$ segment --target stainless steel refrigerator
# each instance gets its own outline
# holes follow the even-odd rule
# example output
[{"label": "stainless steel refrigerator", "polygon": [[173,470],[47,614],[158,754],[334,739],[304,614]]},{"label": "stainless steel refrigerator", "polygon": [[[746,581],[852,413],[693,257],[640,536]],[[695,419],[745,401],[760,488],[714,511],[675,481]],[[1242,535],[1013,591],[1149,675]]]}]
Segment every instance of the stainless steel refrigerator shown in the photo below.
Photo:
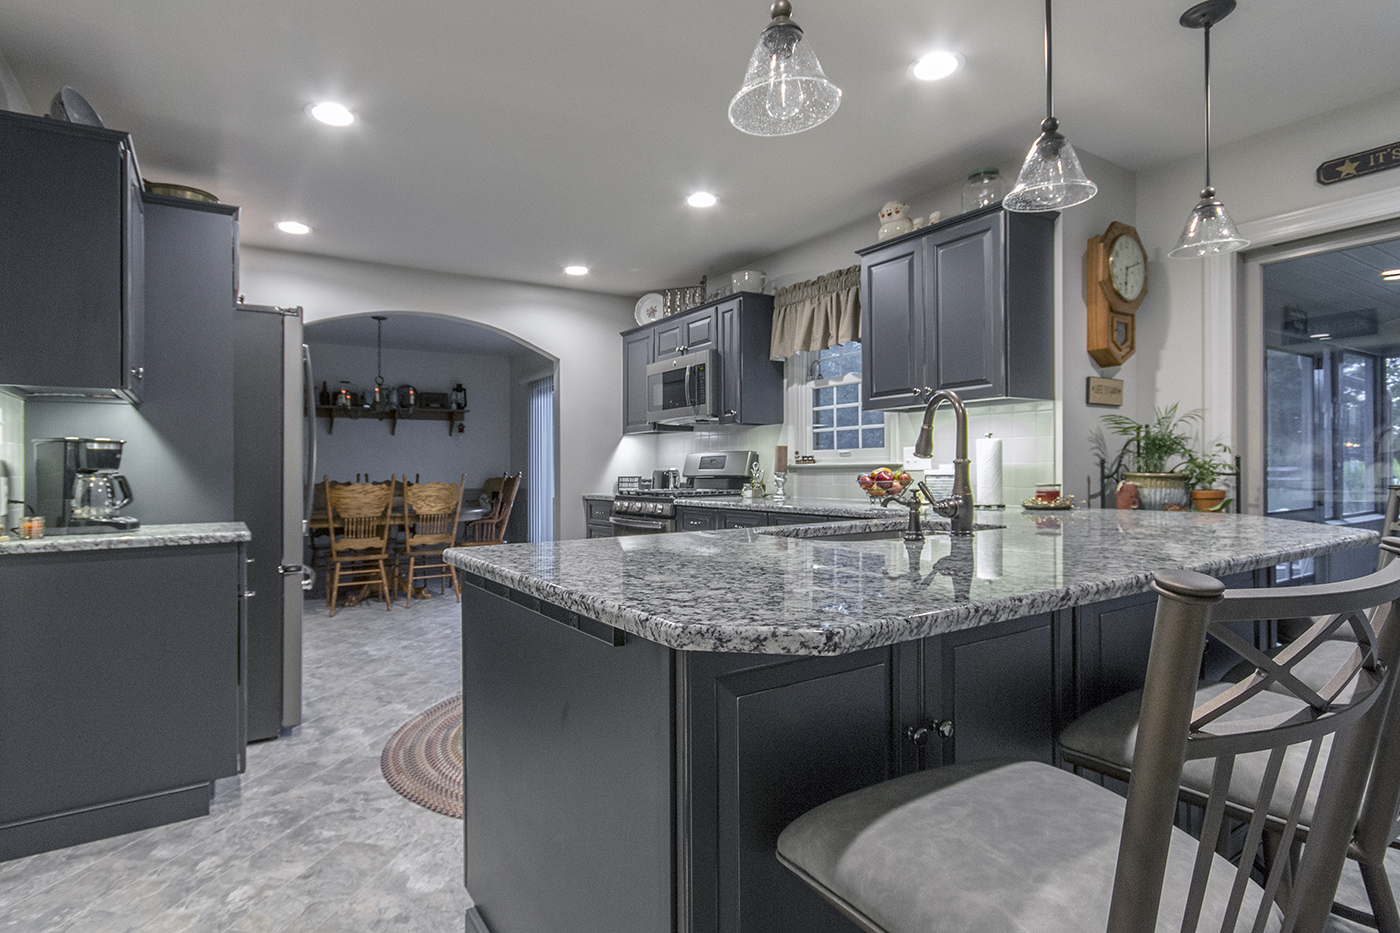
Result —
[{"label": "stainless steel refrigerator", "polygon": [[313,384],[302,339],[303,325],[301,309],[239,304],[235,316],[234,403],[234,507],[236,519],[245,523],[253,535],[248,550],[248,588],[254,594],[248,601],[248,740],[268,739],[301,722],[303,525],[315,455],[308,449],[315,436],[306,432],[308,395]]}]

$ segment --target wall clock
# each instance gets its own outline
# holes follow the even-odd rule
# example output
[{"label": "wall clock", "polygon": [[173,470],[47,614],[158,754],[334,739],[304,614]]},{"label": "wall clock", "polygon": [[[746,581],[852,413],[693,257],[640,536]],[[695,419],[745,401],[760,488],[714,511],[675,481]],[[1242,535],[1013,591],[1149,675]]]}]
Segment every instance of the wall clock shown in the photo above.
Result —
[{"label": "wall clock", "polygon": [[1087,350],[1099,366],[1118,366],[1132,356],[1135,350],[1135,313],[1148,293],[1148,269],[1145,251],[1137,232],[1132,226],[1115,221],[1111,223],[1103,235],[1089,238],[1085,256],[1085,276],[1084,291],[1088,315]]}]

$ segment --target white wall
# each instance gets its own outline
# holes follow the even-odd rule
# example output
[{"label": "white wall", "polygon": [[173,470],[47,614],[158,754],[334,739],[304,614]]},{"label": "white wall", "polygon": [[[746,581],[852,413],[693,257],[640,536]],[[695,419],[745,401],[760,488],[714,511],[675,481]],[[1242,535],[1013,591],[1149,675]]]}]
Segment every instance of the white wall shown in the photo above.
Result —
[{"label": "white wall", "polygon": [[[1200,407],[1207,409],[1207,442],[1219,439],[1240,448],[1244,426],[1233,417],[1232,402],[1240,390],[1238,370],[1228,358],[1242,341],[1240,307],[1232,320],[1206,320],[1203,313],[1208,287],[1203,259],[1167,259],[1202,188],[1202,159],[1198,156],[1137,173],[1138,228],[1147,249],[1152,273],[1151,291],[1138,314],[1137,342],[1142,360],[1134,377],[1137,414],[1148,414],[1153,406],[1179,402],[1183,410]],[[1400,169],[1326,186],[1315,182],[1315,169],[1321,162],[1394,141],[1400,122],[1400,96],[1390,95],[1365,101],[1212,150],[1212,182],[1236,223],[1245,226],[1296,211],[1400,190]]]},{"label": "white wall", "polygon": [[634,299],[291,253],[246,247],[241,251],[241,289],[249,302],[303,306],[308,323],[346,315],[397,309],[440,314],[484,325],[513,336],[537,352],[555,360],[561,456],[559,513],[555,524],[561,539],[583,537],[582,494],[611,489],[616,475],[640,472],[645,448],[621,438],[621,355],[618,334],[632,324]]},{"label": "white wall", "polygon": [[[318,482],[323,474],[344,482],[361,472],[378,481],[392,475],[420,476],[422,482],[457,482],[465,472],[467,488],[479,488],[486,478],[523,467],[523,461],[513,462],[510,452],[511,420],[509,393],[510,358],[506,357],[387,349],[382,352],[385,386],[412,385],[420,392],[447,392],[460,381],[467,391],[468,411],[463,417],[464,432],[449,435],[444,422],[435,420],[403,420],[390,435],[390,421],[337,419],[332,430],[330,420],[318,418]],[[372,387],[376,364],[375,348],[315,343],[313,326],[307,331],[318,393],[324,380],[334,392],[339,379],[349,379],[357,392]]]},{"label": "white wall", "polygon": [[[25,456],[24,437],[24,402],[18,397],[0,390],[0,468],[0,473],[8,474],[9,480],[8,499],[23,501],[24,497]],[[0,536],[6,535],[8,529],[18,525],[23,506],[18,505],[11,507],[0,496]]]}]

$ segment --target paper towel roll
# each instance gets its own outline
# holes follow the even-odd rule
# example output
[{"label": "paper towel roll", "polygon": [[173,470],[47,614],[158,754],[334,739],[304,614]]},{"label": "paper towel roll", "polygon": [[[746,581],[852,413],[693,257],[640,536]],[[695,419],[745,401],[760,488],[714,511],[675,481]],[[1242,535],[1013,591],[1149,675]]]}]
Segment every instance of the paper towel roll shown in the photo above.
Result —
[{"label": "paper towel roll", "polygon": [[974,504],[981,507],[1003,506],[1003,467],[1002,440],[989,437],[975,439],[975,459],[976,477],[974,493]]}]

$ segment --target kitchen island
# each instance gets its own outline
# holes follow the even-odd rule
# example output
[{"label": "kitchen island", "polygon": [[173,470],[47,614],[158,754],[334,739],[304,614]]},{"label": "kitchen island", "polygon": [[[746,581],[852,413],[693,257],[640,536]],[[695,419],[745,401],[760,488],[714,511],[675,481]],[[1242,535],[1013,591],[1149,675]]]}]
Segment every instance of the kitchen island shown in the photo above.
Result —
[{"label": "kitchen island", "polygon": [[[820,802],[901,773],[994,755],[1054,761],[1053,734],[1079,712],[1141,685],[1155,601],[1147,586],[1154,569],[1184,567],[1226,578],[1231,585],[1268,585],[1273,565],[1374,542],[1371,532],[1248,516],[1159,512],[986,510],[976,516],[985,529],[964,540],[934,533],[912,546],[897,536],[904,518],[448,551],[449,560],[464,571],[463,620],[466,882],[491,933],[547,931],[851,931],[850,924],[776,863],[772,844],[786,823]],[[1264,623],[1248,634],[1265,644],[1273,633]]]},{"label": "kitchen island", "polygon": [[243,771],[245,738],[244,548],[250,533],[241,522],[146,526],[127,532],[61,535],[0,542],[0,822],[0,861],[209,813],[214,780]]}]

